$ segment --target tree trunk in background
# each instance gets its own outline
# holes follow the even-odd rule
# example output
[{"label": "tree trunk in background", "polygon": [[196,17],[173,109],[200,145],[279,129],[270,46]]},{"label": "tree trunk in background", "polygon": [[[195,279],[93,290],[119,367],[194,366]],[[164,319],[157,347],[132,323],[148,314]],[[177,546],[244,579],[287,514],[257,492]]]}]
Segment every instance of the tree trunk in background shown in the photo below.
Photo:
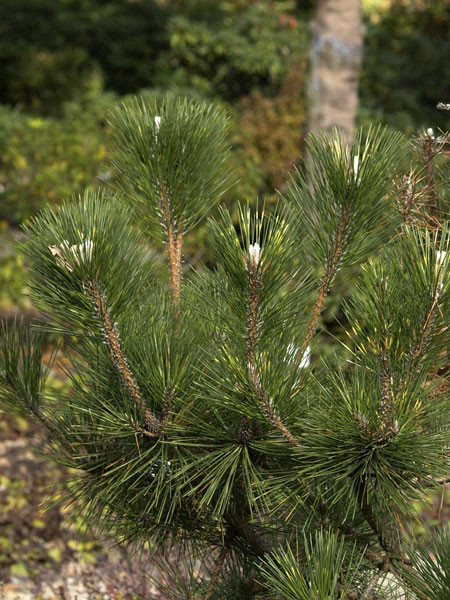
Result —
[{"label": "tree trunk in background", "polygon": [[317,6],[311,23],[312,35],[310,55],[310,70],[308,88],[308,130],[316,132],[322,129],[330,130],[334,125],[342,130],[349,141],[353,140],[358,102],[358,90],[359,74],[362,58],[364,28],[361,11],[361,0],[317,0]]}]

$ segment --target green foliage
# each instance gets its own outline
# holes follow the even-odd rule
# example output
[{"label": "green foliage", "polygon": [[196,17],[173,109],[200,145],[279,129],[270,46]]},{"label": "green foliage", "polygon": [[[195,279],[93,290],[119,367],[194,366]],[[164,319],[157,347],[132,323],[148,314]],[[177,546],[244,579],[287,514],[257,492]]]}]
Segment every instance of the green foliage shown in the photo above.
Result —
[{"label": "green foliage", "polygon": [[22,310],[26,309],[30,307],[30,303],[26,288],[26,278],[24,264],[24,257],[23,253],[18,246],[16,236],[5,223],[0,225],[0,310],[6,313],[11,309],[11,303]]},{"label": "green foliage", "polygon": [[[0,118],[0,184],[6,188],[3,216],[15,224],[33,214],[48,202],[57,202],[106,176],[104,144],[106,137],[103,124],[108,108],[103,86],[122,94],[145,88],[154,96],[160,90],[174,94],[187,93],[201,100],[206,96],[236,102],[243,98],[243,106],[226,106],[233,114],[233,144],[239,149],[232,164],[241,182],[230,195],[230,200],[250,200],[280,184],[286,171],[300,156],[301,127],[304,119],[302,100],[303,67],[293,95],[292,78],[287,77],[293,65],[303,64],[307,48],[306,23],[296,18],[294,2],[272,2],[269,8],[265,2],[193,2],[164,4],[150,0],[133,4],[119,0],[100,2],[66,0],[62,2],[21,0],[4,2],[0,8],[0,101],[25,111],[11,113],[5,109]],[[281,153],[281,164],[274,162],[273,148]],[[287,76],[285,92],[277,95]],[[268,127],[260,129],[261,119]],[[256,104],[256,117],[251,115]],[[246,121],[241,125],[241,112]]]},{"label": "green foliage", "polygon": [[[228,156],[223,113],[200,103],[168,99],[163,105],[132,102],[114,113],[120,149],[115,163],[129,198],[87,190],[82,198],[45,211],[28,223],[25,251],[30,263],[32,298],[46,314],[45,330],[66,335],[71,393],[59,389],[45,394],[39,347],[20,326],[4,330],[1,349],[3,403],[27,409],[46,426],[49,450],[56,460],[76,469],[70,492],[81,515],[104,532],[141,549],[150,542],[154,552],[170,552],[181,540],[199,561],[185,561],[187,574],[168,573],[168,581],[179,581],[168,597],[229,598],[330,598],[390,597],[381,581],[386,570],[392,570],[391,597],[400,589],[405,551],[400,528],[409,520],[411,501],[429,491],[448,471],[448,390],[441,367],[446,364],[449,311],[449,237],[446,224],[431,234],[421,221],[406,226],[391,205],[397,185],[393,177],[405,162],[402,136],[377,129],[358,133],[354,145],[347,149],[338,134],[310,138],[307,171],[298,174],[275,211],[239,209],[237,226],[225,208],[209,224],[209,242],[218,266],[181,278],[183,232],[202,218],[223,186],[223,166]],[[348,345],[353,361],[339,369],[310,358],[310,349],[329,289],[343,264],[357,266],[374,252],[376,256],[364,269],[346,315],[355,332]],[[152,236],[164,242],[169,279],[159,277],[145,239],[149,229]],[[298,544],[299,533],[312,533],[304,544]],[[152,218],[139,220],[143,205]]]},{"label": "green foliage", "polygon": [[361,99],[362,115],[365,121],[379,120],[411,134],[421,126],[448,129],[449,122],[448,113],[435,109],[438,102],[446,102],[450,80],[450,69],[447,58],[450,48],[448,32],[450,25],[448,6],[446,0],[393,0],[379,9],[374,9],[369,13],[365,41],[365,50],[361,76]]},{"label": "green foliage", "polygon": [[446,600],[450,586],[450,530],[448,526],[436,531],[430,543],[425,546],[421,545],[415,545],[410,548],[410,558],[414,570],[403,566],[402,570],[405,579],[418,598],[430,600]]},{"label": "green foliage", "polygon": [[[277,94],[267,96],[258,89],[239,101],[233,139],[237,148],[243,156],[238,156],[236,168],[241,177],[236,191],[240,201],[253,199],[255,192],[272,194],[274,189],[284,186],[286,176],[301,159],[305,120],[305,104],[302,92],[306,82],[306,66],[300,55],[293,64]],[[259,169],[259,181],[252,186],[248,185],[251,176],[255,169]]]},{"label": "green foliage", "polygon": [[[93,110],[93,102],[88,101],[77,110],[72,106],[67,106],[71,117],[64,121],[58,121],[31,116],[0,106],[0,169],[1,199],[0,218],[16,225],[42,208],[49,202],[56,203],[68,195],[82,191],[85,186],[96,183],[109,175],[105,171],[106,148],[105,143],[107,137],[102,124],[104,108]],[[104,97],[103,103],[108,105],[112,99]],[[87,116],[85,110],[90,111]]]},{"label": "green foliage", "polygon": [[188,4],[180,14],[175,14],[169,19],[168,28],[170,43],[169,55],[161,57],[161,62],[169,60],[174,69],[164,77],[164,68],[160,69],[162,85],[175,82],[199,89],[208,96],[218,95],[229,100],[248,94],[252,89],[273,90],[283,81],[292,63],[306,52],[308,36],[306,23],[297,20],[294,15],[294,3],[289,1],[267,3],[259,0],[255,2],[221,1],[212,6],[207,0],[198,0]]},{"label": "green foliage", "polygon": [[[346,598],[357,573],[359,562],[351,552],[349,558],[344,547],[344,541],[332,533],[318,532],[312,540],[305,539],[302,560],[293,553],[292,549],[288,546],[286,550],[279,550],[273,555],[265,559],[262,571],[267,580],[269,589],[283,600],[314,600],[318,598],[322,600],[330,600]],[[345,572],[345,580],[342,579],[342,572]],[[305,566],[302,570],[302,562]]]},{"label": "green foliage", "polygon": [[115,131],[117,152],[114,163],[120,177],[121,187],[133,203],[142,205],[144,218],[148,218],[152,224],[167,223],[170,215],[170,226],[176,230],[180,229],[187,231],[198,222],[224,192],[229,175],[226,171],[228,150],[225,146],[225,138],[228,120],[225,113],[212,105],[179,99],[159,104],[155,102],[148,105],[137,99],[115,110],[111,117],[111,123]]},{"label": "green foliage", "polygon": [[164,30],[166,12],[160,5],[152,0],[135,3],[112,0],[107,2],[67,0],[56,2],[49,0],[5,0],[0,6],[0,54],[2,58],[0,70],[0,97],[3,102],[24,104],[44,114],[60,113],[62,102],[76,98],[96,78],[99,67],[108,89],[113,89],[123,93],[132,92],[147,85],[154,74],[154,62],[158,52],[168,44]]}]

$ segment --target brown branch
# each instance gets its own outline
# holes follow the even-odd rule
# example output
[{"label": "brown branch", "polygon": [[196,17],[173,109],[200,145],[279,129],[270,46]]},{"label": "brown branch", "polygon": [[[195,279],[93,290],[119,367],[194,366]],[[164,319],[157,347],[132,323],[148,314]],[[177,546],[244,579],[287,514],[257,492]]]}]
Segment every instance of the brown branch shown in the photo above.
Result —
[{"label": "brown branch", "polygon": [[427,174],[428,184],[427,186],[431,217],[436,219],[437,215],[436,194],[435,184],[434,167],[434,163],[432,157],[427,164]]},{"label": "brown branch", "polygon": [[225,518],[228,529],[228,535],[226,540],[229,544],[238,537],[240,537],[246,541],[252,549],[256,556],[261,557],[268,553],[271,550],[259,533],[255,531],[255,527],[250,524],[248,518],[249,516],[244,509],[246,504],[246,496],[242,492],[242,488],[239,484],[236,488],[239,498],[239,507],[241,514],[239,515],[235,513],[226,513]]},{"label": "brown branch", "polygon": [[416,190],[415,192],[416,178],[414,172],[411,170],[409,174],[404,176],[400,185],[399,197],[397,199],[397,204],[400,212],[401,212],[404,224],[408,226],[412,223],[412,217],[411,213],[415,205],[416,199]]},{"label": "brown branch", "polygon": [[430,211],[430,215],[432,219],[436,219],[437,215],[436,192],[434,165],[434,158],[436,154],[435,149],[435,143],[433,131],[429,131],[428,133],[421,135],[420,139],[421,145],[421,158],[426,168],[426,175],[427,179],[426,192],[427,193]]},{"label": "brown branch", "polygon": [[88,288],[92,298],[95,310],[100,320],[109,356],[120,375],[125,387],[139,409],[144,413],[146,422],[151,431],[149,431],[139,428],[140,432],[152,436],[157,436],[160,430],[160,422],[151,412],[146,405],[139,388],[130,369],[122,350],[116,325],[112,321],[111,317],[104,294],[101,289],[99,282],[95,281],[88,284]]},{"label": "brown branch", "polygon": [[165,390],[163,407],[159,419],[160,417],[161,429],[166,423],[172,406],[172,402],[174,394],[174,390],[166,386]]},{"label": "brown branch", "polygon": [[401,558],[398,535],[397,531],[385,531],[385,526],[382,521],[374,512],[368,500],[367,492],[366,477],[362,478],[364,479],[354,483],[354,487],[359,506],[364,517],[374,533],[376,534],[378,541],[382,549],[393,558]]},{"label": "brown branch", "polygon": [[171,205],[169,195],[164,182],[159,182],[158,185],[160,200],[160,219],[166,233],[166,244],[168,254],[173,303],[178,309],[176,314],[179,314],[179,307],[181,295],[181,265],[183,232],[183,221],[176,224],[171,211]]},{"label": "brown branch", "polygon": [[373,591],[378,582],[378,581],[383,574],[387,573],[390,569],[389,557],[386,555],[382,565],[380,566],[378,570],[373,576],[370,580],[362,596],[361,595],[361,600],[370,600],[372,596]]},{"label": "brown branch", "polygon": [[[391,570],[390,565],[391,562],[394,567],[398,562],[404,570],[412,571],[412,563],[402,552],[400,545],[399,532],[391,526],[390,530],[386,530],[386,526],[378,516],[373,511],[372,507],[368,501],[367,492],[366,477],[362,481],[356,482],[354,486],[356,495],[360,509],[367,522],[377,537],[380,545],[386,553],[384,560],[387,570]],[[427,600],[422,593],[404,574],[401,569],[394,569],[395,574],[405,581],[406,585],[410,587],[418,596],[422,600]]]},{"label": "brown branch", "polygon": [[297,355],[295,365],[301,360],[309,344],[317,326],[317,323],[323,308],[324,302],[329,290],[329,288],[338,269],[343,254],[346,231],[350,215],[350,209],[346,209],[340,216],[334,242],[334,248],[330,260],[329,260],[319,286],[317,299],[314,305],[310,319],[302,345]]},{"label": "brown branch", "polygon": [[379,403],[379,407],[381,414],[381,431],[378,435],[376,441],[382,443],[396,436],[398,432],[398,427],[397,423],[393,423],[393,401],[392,378],[390,364],[390,329],[388,323],[388,317],[385,313],[386,303],[386,297],[388,289],[388,278],[386,277],[376,283],[379,290],[379,294],[378,317],[380,322],[381,336],[380,359],[381,357],[381,371],[380,375],[381,383],[381,398]]},{"label": "brown branch", "polygon": [[207,591],[205,595],[205,600],[209,600],[213,593],[216,584],[223,567],[226,558],[229,551],[229,547],[225,544],[221,549],[221,550],[215,563],[214,570],[210,579]]},{"label": "brown branch", "polygon": [[[257,342],[258,334],[259,306],[259,292],[262,274],[262,267],[258,257],[257,261],[254,256],[250,256],[247,262],[247,269],[249,277],[249,312],[247,324],[247,362],[249,375],[264,413],[268,419],[282,434],[293,446],[300,446],[299,441],[293,436],[284,423],[273,405],[271,398],[263,391],[260,384],[255,360],[254,349]],[[245,416],[241,428],[244,433],[247,428],[249,422]]]},{"label": "brown branch", "polygon": [[264,413],[268,419],[282,434],[288,441],[292,445],[295,447],[300,447],[300,443],[298,439],[292,434],[283,422],[281,418],[275,408],[273,407],[271,398],[263,394],[263,393],[260,387],[257,391],[258,397],[263,408]]},{"label": "brown branch", "polygon": [[181,263],[182,245],[183,235],[182,226],[181,222],[175,230],[170,222],[167,228],[167,237],[166,242],[168,251],[170,274],[171,280],[172,296],[175,306],[179,307],[181,296]]},{"label": "brown branch", "polygon": [[439,281],[438,283],[433,300],[426,317],[422,323],[419,342],[411,350],[411,354],[407,377],[407,381],[410,378],[414,364],[414,362],[421,354],[430,334],[434,318],[439,306],[440,292]]}]

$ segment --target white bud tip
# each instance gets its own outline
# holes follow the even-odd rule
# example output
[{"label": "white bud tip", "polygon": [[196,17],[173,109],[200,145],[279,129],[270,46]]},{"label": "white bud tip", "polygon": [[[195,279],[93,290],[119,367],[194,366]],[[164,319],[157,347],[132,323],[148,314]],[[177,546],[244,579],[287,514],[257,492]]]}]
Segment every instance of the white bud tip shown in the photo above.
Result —
[{"label": "white bud tip", "polygon": [[308,368],[310,365],[310,361],[311,353],[310,348],[308,345],[301,359],[299,367],[302,368]]},{"label": "white bud tip", "polygon": [[359,166],[359,158],[358,156],[354,156],[353,161],[353,169],[355,176],[358,172]]},{"label": "white bud tip", "polygon": [[[56,261],[58,265],[70,271],[73,271],[73,265],[76,264],[81,266],[81,264],[92,260],[93,244],[92,240],[86,240],[77,246],[77,244],[70,246],[68,240],[64,240],[59,246],[53,245],[48,247],[52,255],[56,257]],[[67,254],[71,254],[70,261]],[[84,237],[82,233],[81,237]]]},{"label": "white bud tip", "polygon": [[249,246],[249,261],[256,265],[259,264],[261,251],[260,247],[258,243],[256,243]]},{"label": "white bud tip", "polygon": [[428,128],[427,131],[428,136],[430,136],[430,137],[434,138],[434,132],[432,128]]},{"label": "white bud tip", "polygon": [[437,251],[436,254],[436,264],[440,267],[443,263],[446,257],[447,252],[445,251]]},{"label": "white bud tip", "polygon": [[160,116],[156,116],[154,117],[155,129],[156,133],[160,132],[159,131],[161,121],[161,117]]}]

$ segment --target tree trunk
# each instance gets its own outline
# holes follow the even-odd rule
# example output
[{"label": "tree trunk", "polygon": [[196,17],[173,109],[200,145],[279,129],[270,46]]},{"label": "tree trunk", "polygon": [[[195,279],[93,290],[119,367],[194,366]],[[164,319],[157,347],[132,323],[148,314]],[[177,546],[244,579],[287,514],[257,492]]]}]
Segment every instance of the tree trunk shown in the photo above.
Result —
[{"label": "tree trunk", "polygon": [[317,6],[311,23],[312,37],[310,55],[310,72],[308,88],[308,130],[316,132],[323,129],[328,130],[335,126],[341,129],[349,142],[353,139],[358,101],[358,91],[359,73],[362,57],[364,29],[361,12],[361,0],[317,0]]}]

